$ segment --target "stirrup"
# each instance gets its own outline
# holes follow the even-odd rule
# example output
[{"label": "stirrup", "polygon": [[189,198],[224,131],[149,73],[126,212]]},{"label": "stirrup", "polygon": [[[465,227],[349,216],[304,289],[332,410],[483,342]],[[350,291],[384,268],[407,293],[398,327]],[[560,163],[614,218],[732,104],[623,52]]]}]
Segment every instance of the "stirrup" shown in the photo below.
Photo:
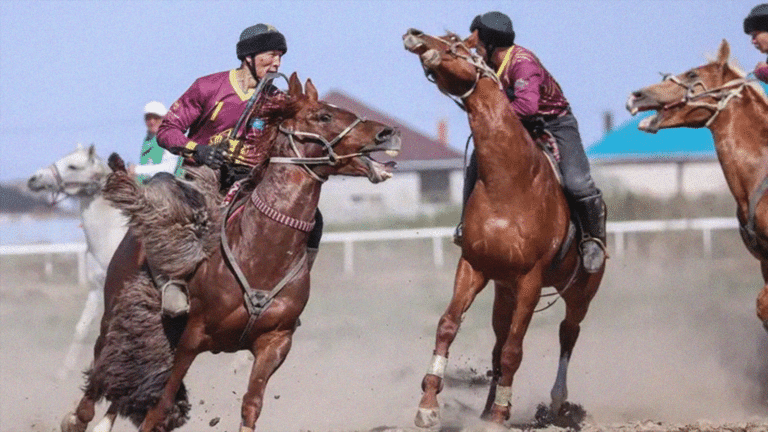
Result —
[{"label": "stirrup", "polygon": [[184,281],[176,280],[170,280],[161,286],[161,306],[163,315],[173,318],[189,313],[190,307],[186,283]]},{"label": "stirrup", "polygon": [[454,232],[453,237],[453,243],[458,246],[460,247],[462,246],[463,236],[463,222],[460,222],[457,226]]},{"label": "stirrup", "polygon": [[[579,252],[582,258],[582,265],[586,272],[591,274],[596,273],[604,266],[605,261],[608,257],[605,243],[599,238],[590,236],[582,239],[579,246]],[[597,245],[597,251],[592,250],[592,255],[587,256],[587,246],[591,243]]]}]

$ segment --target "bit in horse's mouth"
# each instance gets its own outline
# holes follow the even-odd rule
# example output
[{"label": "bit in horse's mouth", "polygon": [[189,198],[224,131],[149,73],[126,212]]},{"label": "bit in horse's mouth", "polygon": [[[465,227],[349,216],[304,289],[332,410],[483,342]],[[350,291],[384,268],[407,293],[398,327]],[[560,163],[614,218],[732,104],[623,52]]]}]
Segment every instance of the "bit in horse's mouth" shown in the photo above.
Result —
[{"label": "bit in horse's mouth", "polygon": [[[383,163],[378,161],[371,156],[371,154],[376,152],[367,152],[366,154],[359,156],[368,169],[368,178],[373,183],[378,183],[386,180],[392,177],[392,170],[396,168],[397,164],[395,161],[390,161]],[[389,156],[393,157],[399,154],[399,150],[384,150]]]}]

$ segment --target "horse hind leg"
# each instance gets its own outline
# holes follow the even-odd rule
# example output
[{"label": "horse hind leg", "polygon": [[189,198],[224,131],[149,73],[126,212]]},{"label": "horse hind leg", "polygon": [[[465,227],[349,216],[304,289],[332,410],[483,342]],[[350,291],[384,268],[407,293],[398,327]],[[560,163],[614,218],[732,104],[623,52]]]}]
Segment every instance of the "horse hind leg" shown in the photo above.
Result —
[{"label": "horse hind leg", "polygon": [[550,393],[551,399],[551,414],[559,415],[567,399],[568,394],[567,387],[567,373],[570,359],[580,332],[580,324],[585,317],[592,299],[602,278],[602,272],[589,275],[584,274],[579,280],[575,281],[576,285],[567,290],[563,295],[566,305],[566,316],[560,324],[559,331],[560,352],[555,382]]},{"label": "horse hind leg", "polygon": [[433,429],[438,428],[440,424],[439,405],[437,395],[442,389],[443,383],[443,377],[447,364],[449,347],[455,338],[460,326],[463,314],[467,311],[477,294],[484,288],[488,281],[482,274],[474,269],[463,257],[459,262],[456,275],[453,296],[445,312],[440,319],[436,334],[436,343],[431,363],[422,381],[422,387],[423,393],[414,422],[417,427]]}]

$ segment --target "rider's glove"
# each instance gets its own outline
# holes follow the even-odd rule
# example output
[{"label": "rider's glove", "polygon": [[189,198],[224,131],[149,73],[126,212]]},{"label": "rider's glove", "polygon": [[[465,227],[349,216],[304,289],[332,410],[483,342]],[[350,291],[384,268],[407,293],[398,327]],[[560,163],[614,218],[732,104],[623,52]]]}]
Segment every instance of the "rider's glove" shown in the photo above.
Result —
[{"label": "rider's glove", "polygon": [[193,157],[194,161],[199,164],[208,166],[215,170],[220,168],[226,159],[226,153],[224,149],[216,146],[202,145],[198,145],[194,150]]}]

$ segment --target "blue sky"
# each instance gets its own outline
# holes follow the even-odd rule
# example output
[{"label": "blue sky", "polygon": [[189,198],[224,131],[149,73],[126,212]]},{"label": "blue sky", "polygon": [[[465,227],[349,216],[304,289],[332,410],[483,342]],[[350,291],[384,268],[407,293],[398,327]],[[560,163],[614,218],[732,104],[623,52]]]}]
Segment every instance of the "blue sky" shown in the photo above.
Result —
[{"label": "blue sky", "polygon": [[756,2],[739,0],[681,0],[449,1],[374,0],[146,1],[28,1],[2,0],[0,4],[0,181],[20,179],[72,150],[77,142],[95,145],[102,158],[114,150],[135,163],[144,134],[142,110],[145,103],[154,99],[169,105],[199,76],[238,67],[234,46],[242,29],[258,22],[271,23],[287,36],[289,49],[280,71],[287,73],[297,71],[302,79],[311,78],[322,94],[338,89],[430,135],[435,135],[437,121],[447,118],[451,145],[461,150],[469,132],[465,114],[425,79],[416,57],[402,48],[401,36],[410,26],[436,35],[451,30],[465,36],[473,16],[494,9],[511,15],[519,44],[533,50],[562,86],[579,121],[586,146],[602,137],[602,112],[612,111],[617,125],[630,119],[623,106],[630,91],[659,80],[658,72],[680,72],[705,62],[704,54],[713,54],[723,37],[731,43],[732,55],[748,70],[765,57],[756,51],[742,31],[742,21]]}]

